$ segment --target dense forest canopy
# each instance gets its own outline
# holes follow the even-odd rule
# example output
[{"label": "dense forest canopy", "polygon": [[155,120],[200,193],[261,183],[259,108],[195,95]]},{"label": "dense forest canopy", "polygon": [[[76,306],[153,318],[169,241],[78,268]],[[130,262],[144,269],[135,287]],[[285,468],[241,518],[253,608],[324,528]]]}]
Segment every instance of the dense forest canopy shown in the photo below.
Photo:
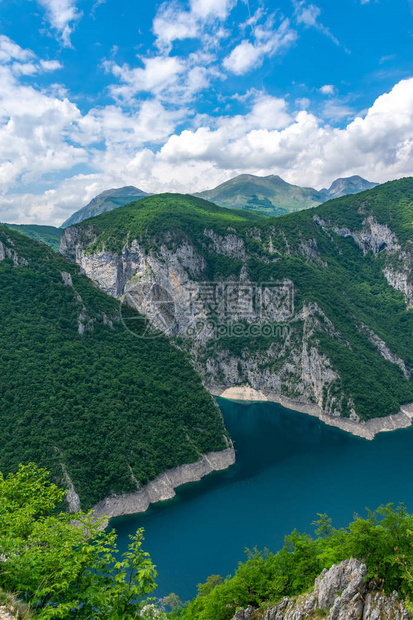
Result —
[{"label": "dense forest canopy", "polygon": [[[313,334],[311,344],[329,359],[338,379],[323,397],[323,403],[342,395],[341,415],[348,416],[353,407],[362,421],[397,413],[401,405],[413,402],[413,383],[409,378],[413,369],[413,313],[401,291],[393,288],[384,274],[387,268],[409,286],[413,286],[411,263],[413,243],[413,178],[407,178],[381,185],[371,190],[330,201],[316,208],[278,217],[268,217],[244,211],[228,210],[194,197],[171,194],[153,196],[84,222],[77,230],[86,253],[94,253],[104,249],[117,254],[135,238],[147,252],[155,252],[162,245],[173,250],[184,243],[192,244],[204,259],[205,267],[200,275],[188,274],[190,278],[214,282],[248,277],[255,284],[288,281],[293,283],[296,318],[305,306],[315,303],[332,326]],[[201,353],[204,359],[233,355],[245,359],[268,350],[272,343],[269,338],[230,337],[210,341]],[[244,243],[245,255],[218,253],[213,241],[205,232],[212,231],[222,237],[235,234]],[[377,247],[369,246],[368,238],[374,234],[390,238]],[[389,348],[390,354],[382,354],[370,336],[371,332]],[[268,374],[282,365],[284,359],[271,357]],[[293,376],[284,395],[296,399]],[[299,334],[300,324],[294,318],[289,324]],[[407,372],[391,360],[391,356],[404,362]],[[364,228],[370,220],[375,232]]]},{"label": "dense forest canopy", "polygon": [[[138,337],[125,328],[120,318],[119,303],[98,290],[78,268],[43,245],[1,226],[0,241],[6,250],[4,259],[0,261],[0,365],[0,406],[1,436],[0,469],[5,473],[16,470],[19,464],[33,461],[51,470],[56,479],[67,485],[63,472],[65,466],[84,507],[89,507],[110,494],[135,490],[167,469],[198,460],[205,453],[226,448],[225,431],[219,409],[205,389],[186,356],[171,345],[165,337],[147,339]],[[134,311],[128,310],[137,317],[136,330],[144,332],[145,324]]]}]

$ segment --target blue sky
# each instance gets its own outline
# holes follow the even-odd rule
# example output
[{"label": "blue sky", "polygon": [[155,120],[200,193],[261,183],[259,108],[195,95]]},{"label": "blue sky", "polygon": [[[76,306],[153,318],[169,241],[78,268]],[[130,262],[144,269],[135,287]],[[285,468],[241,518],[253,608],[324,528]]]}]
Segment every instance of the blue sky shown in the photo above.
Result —
[{"label": "blue sky", "polygon": [[0,8],[0,221],[31,222],[58,224],[105,188],[132,184],[146,191],[194,191],[209,188],[239,173],[279,174],[289,182],[317,187],[328,186],[336,177],[357,174],[378,182],[413,174],[413,0],[316,0],[168,0],[161,2],[130,0],[2,0]]}]

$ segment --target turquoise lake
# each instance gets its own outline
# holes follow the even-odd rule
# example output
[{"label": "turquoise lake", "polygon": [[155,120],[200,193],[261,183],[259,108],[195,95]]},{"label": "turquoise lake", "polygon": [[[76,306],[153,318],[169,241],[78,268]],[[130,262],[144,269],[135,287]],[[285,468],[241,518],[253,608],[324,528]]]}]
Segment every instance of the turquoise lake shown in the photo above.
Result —
[{"label": "turquoise lake", "polygon": [[196,595],[196,585],[204,581],[211,574],[227,575],[233,573],[239,561],[244,559],[245,548],[268,548],[274,552],[282,546],[284,537],[294,529],[313,533],[312,523],[320,512],[330,514],[335,526],[345,526],[356,512],[364,516],[366,507],[373,509],[387,502],[402,502],[413,512],[413,428],[378,435],[373,442],[355,437],[321,423],[318,419],[288,410],[276,404],[242,404],[218,399],[228,429],[234,441],[238,462],[227,471],[211,474],[200,482],[180,487],[175,499],[152,506],[145,514],[115,519],[110,523],[118,530],[120,547],[123,551],[128,543],[128,535],[141,527],[145,528],[145,550],[149,552],[158,570],[158,588],[155,595],[160,597],[175,591],[184,601]]}]

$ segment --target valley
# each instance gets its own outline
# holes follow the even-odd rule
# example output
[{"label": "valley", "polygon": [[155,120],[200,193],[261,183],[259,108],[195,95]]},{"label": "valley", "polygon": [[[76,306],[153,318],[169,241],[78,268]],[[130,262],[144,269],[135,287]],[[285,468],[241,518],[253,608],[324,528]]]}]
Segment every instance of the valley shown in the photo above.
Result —
[{"label": "valley", "polygon": [[344,3],[315,0],[160,0],[156,2],[87,0],[15,0],[0,5],[0,620],[413,620],[413,93],[413,0],[354,0]]},{"label": "valley", "polygon": [[[200,199],[168,194],[147,198],[67,229],[62,237],[61,252],[78,263],[87,275],[109,294],[145,315],[154,327],[173,337],[180,347],[192,356],[195,366],[211,392],[220,394],[229,388],[246,386],[262,392],[275,394],[303,405],[313,406],[328,416],[361,424],[371,419],[399,414],[400,408],[413,402],[413,390],[410,378],[413,360],[409,343],[413,332],[411,269],[411,215],[413,191],[413,179],[404,179],[352,196],[343,197],[311,210],[274,218],[221,208]],[[238,325],[236,336],[228,327]],[[251,325],[258,327],[258,332],[251,334]],[[261,294],[260,307],[255,303]]]},{"label": "valley", "polygon": [[334,527],[342,527],[352,520],[354,513],[366,517],[366,507],[372,509],[389,502],[397,504],[401,496],[408,511],[413,511],[413,493],[402,472],[407,472],[413,464],[412,450],[413,428],[381,434],[372,442],[352,436],[338,429],[327,426],[315,418],[291,411],[272,403],[252,404],[231,402],[218,399],[228,429],[234,441],[237,455],[236,464],[226,471],[211,475],[197,484],[181,487],[173,500],[152,506],[145,514],[114,519],[110,525],[119,532],[121,549],[127,548],[128,535],[140,527],[145,527],[145,545],[159,570],[157,597],[162,597],[174,591],[184,601],[195,596],[197,583],[204,583],[209,575],[233,575],[238,562],[247,560],[245,548],[275,551],[281,548],[285,537],[295,529],[313,535],[318,514],[325,513],[331,517]]}]

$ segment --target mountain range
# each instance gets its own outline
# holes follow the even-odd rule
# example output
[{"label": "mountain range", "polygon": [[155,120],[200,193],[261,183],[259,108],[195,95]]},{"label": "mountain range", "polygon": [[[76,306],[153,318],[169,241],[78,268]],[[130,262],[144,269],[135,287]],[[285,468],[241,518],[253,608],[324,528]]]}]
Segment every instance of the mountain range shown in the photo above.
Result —
[{"label": "mountain range", "polygon": [[413,270],[413,178],[406,178],[357,194],[336,199],[318,207],[279,217],[267,217],[255,211],[229,210],[195,197],[171,194],[148,197],[64,230],[60,252],[78,262],[84,272],[104,291],[134,307],[190,354],[203,381],[214,394],[256,394],[314,414],[355,433],[374,434],[376,427],[363,422],[397,413],[400,424],[410,425],[409,409],[400,409],[413,401],[413,347]]},{"label": "mountain range", "polygon": [[[278,176],[261,177],[252,175],[240,175],[220,185],[214,189],[205,191],[194,195],[226,208],[252,210],[271,215],[282,215],[288,212],[296,211],[316,206],[331,199],[373,188],[378,185],[365,180],[358,176],[339,179],[333,182],[330,188],[319,191],[311,188],[304,188],[287,183]],[[130,202],[144,198],[151,195],[133,186],[107,190],[98,195],[64,222],[61,227],[65,228],[83,221],[91,217],[113,210]]]},{"label": "mountain range", "polygon": [[195,195],[223,207],[258,211],[274,216],[309,208],[314,207],[331,199],[371,189],[377,185],[357,176],[338,179],[332,183],[329,189],[325,189],[318,191],[312,188],[298,186],[287,183],[280,176],[272,175],[265,177],[243,174],[232,179],[211,190],[200,192]]}]

